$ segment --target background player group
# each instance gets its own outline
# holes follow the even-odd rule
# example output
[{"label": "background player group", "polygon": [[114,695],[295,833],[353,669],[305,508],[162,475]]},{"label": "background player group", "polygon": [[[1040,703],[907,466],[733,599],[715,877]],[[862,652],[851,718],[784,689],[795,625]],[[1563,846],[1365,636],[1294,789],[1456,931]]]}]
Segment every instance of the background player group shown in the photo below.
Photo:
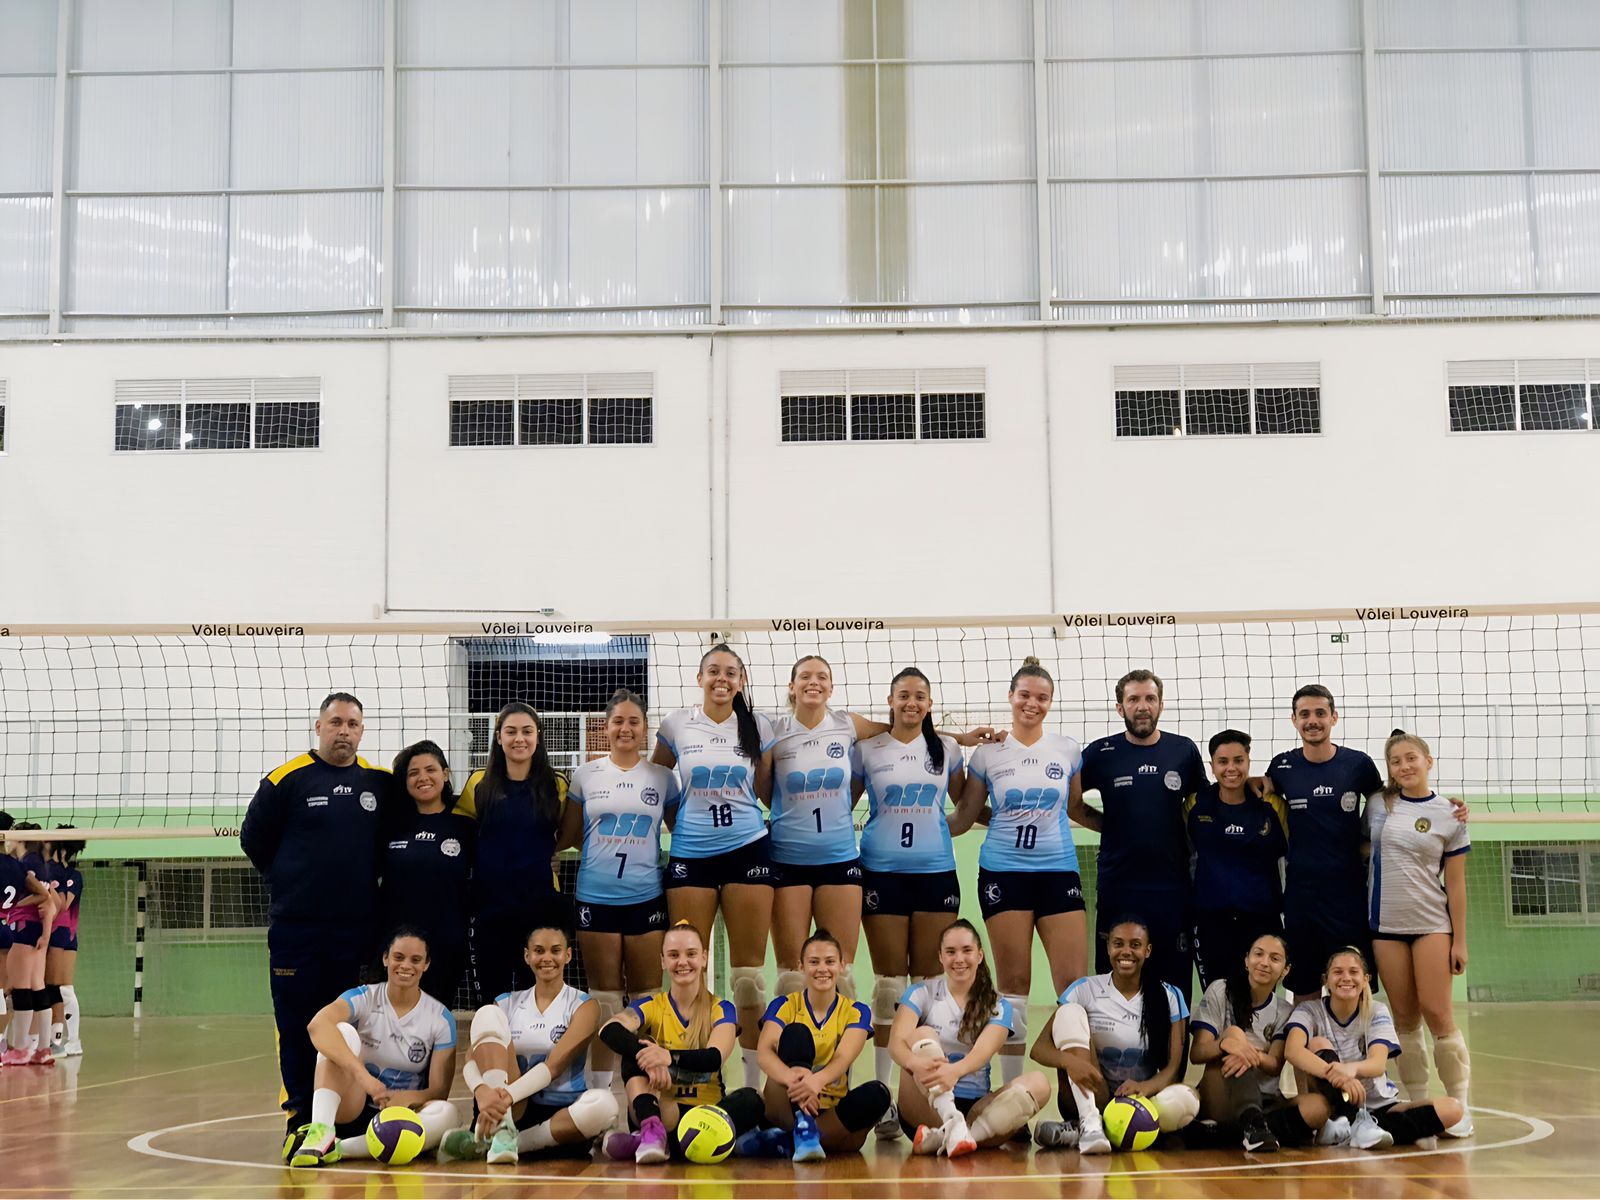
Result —
[{"label": "background player group", "polygon": [[[830,664],[808,655],[792,668],[788,712],[771,718],[748,707],[744,663],[720,644],[700,660],[701,703],[666,714],[650,751],[644,702],[619,689],[605,714],[609,753],[563,777],[552,769],[535,710],[514,702],[497,714],[488,764],[455,795],[444,752],[431,741],[407,746],[389,774],[357,757],[364,716],[355,696],[332,694],[317,716],[318,748],[270,773],[251,802],[240,841],[271,887],[271,980],[289,1125],[284,1156],[303,1166],[369,1153],[359,1131],[380,1107],[415,1108],[430,1150],[499,1162],[562,1147],[585,1155],[598,1137],[611,1156],[655,1163],[673,1156],[682,1113],[716,1104],[743,1154],[815,1159],[905,1130],[916,1153],[957,1156],[1023,1136],[1056,1087],[1061,1120],[1039,1120],[1032,1133],[1041,1148],[1110,1151],[1101,1113],[1113,1098],[1144,1097],[1134,1113],[1196,1145],[1350,1144],[1363,1150],[1469,1133],[1467,1049],[1451,1015],[1451,977],[1465,970],[1465,808],[1432,792],[1427,743],[1399,730],[1384,745],[1387,783],[1367,754],[1331,740],[1338,717],[1330,691],[1308,684],[1290,702],[1301,744],[1252,776],[1249,736],[1229,729],[1210,738],[1211,783],[1194,742],[1160,728],[1162,681],[1146,669],[1128,672],[1115,686],[1125,730],[1086,746],[1045,728],[1055,686],[1032,657],[1010,680],[1011,728],[950,736],[934,729],[931,683],[914,667],[890,681],[888,724],[830,709]],[[985,824],[976,885],[988,940],[963,919],[952,840]],[[466,1126],[448,1101],[458,1048],[451,1006],[466,975],[475,1007],[464,1075],[474,1106]],[[1070,825],[1099,830],[1095,974],[1089,974],[1086,910]],[[1042,942],[1059,1005],[1029,1046],[1026,1014],[1035,934]],[[728,935],[730,1000],[710,993],[706,938],[719,911]],[[869,1004],[858,1000],[853,966],[864,927],[876,975]],[[567,846],[581,851],[573,896],[561,893],[550,863]],[[851,1087],[851,1067],[871,1040],[877,1078]],[[739,1046],[745,1088],[724,1090],[723,1067]],[[777,997],[768,1001],[762,967],[770,939],[778,965]],[[1426,1022],[1445,1095],[1429,1099]],[[565,983],[575,941],[590,991]],[[864,793],[868,816],[858,845],[852,812]],[[1293,1100],[1279,1090],[1286,1063],[1299,1083]],[[1196,965],[1204,994],[1190,1017],[1189,996]],[[669,862],[660,869],[662,826],[672,831]],[[1182,1082],[1189,1062],[1203,1068],[1195,1088]],[[1373,962],[1390,1003],[1373,999]]]},{"label": "background player group", "polygon": [[[84,842],[60,839],[14,840],[1,843],[0,860],[0,1031],[4,1036],[0,1067],[52,1067],[58,1055],[71,1057],[83,1054],[79,1033],[79,1004],[74,985],[83,876],[76,863]],[[9,813],[0,812],[0,831],[26,835],[40,829],[36,822],[14,822]]]}]

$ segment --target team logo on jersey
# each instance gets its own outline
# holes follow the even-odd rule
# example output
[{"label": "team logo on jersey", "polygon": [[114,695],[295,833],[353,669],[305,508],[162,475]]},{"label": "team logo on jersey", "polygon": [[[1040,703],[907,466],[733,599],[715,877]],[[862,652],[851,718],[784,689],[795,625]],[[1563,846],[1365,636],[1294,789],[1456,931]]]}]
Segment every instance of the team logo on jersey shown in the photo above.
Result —
[{"label": "team logo on jersey", "polygon": [[333,790],[333,795],[348,795],[353,793],[353,787],[341,784],[335,786]]},{"label": "team logo on jersey", "polygon": [[1358,800],[1357,793],[1352,791],[1343,794],[1340,801],[1342,810],[1347,813],[1352,813],[1356,811]]},{"label": "team logo on jersey", "polygon": [[652,787],[647,787],[641,791],[640,798],[643,803],[648,806],[658,806],[660,802],[660,796],[658,790]]},{"label": "team logo on jersey", "polygon": [[941,774],[941,768],[934,763],[931,759],[924,759],[923,764],[925,771],[931,775],[937,775]]},{"label": "team logo on jersey", "polygon": [[592,911],[590,907],[586,905],[579,905],[577,909],[577,920],[580,927],[587,928],[592,924]]},{"label": "team logo on jersey", "polygon": [[550,1040],[553,1045],[561,1040],[567,1030],[567,1026],[563,1023],[552,1028],[550,1032]]},{"label": "team logo on jersey", "polygon": [[460,855],[461,851],[461,844],[457,839],[451,838],[446,838],[440,844],[441,852],[448,857],[456,857]]},{"label": "team logo on jersey", "polygon": [[991,903],[996,903],[1000,902],[1002,894],[1001,886],[998,883],[992,882],[984,886],[984,892],[985,898]]},{"label": "team logo on jersey", "polygon": [[862,879],[862,868],[857,864],[853,864],[847,868],[845,873],[847,879],[858,880]]},{"label": "team logo on jersey", "polygon": [[646,923],[650,926],[655,926],[664,924],[667,916],[666,911],[660,908],[656,908],[649,913]]},{"label": "team logo on jersey", "polygon": [[876,911],[880,903],[880,897],[878,891],[874,889],[868,889],[863,894],[863,905],[865,909]]},{"label": "team logo on jersey", "polygon": [[672,863],[672,872],[675,878],[687,878],[688,872],[686,864],[679,862]]},{"label": "team logo on jersey", "polygon": [[1114,777],[1113,787],[1128,787],[1133,785],[1134,777],[1129,775]]},{"label": "team logo on jersey", "polygon": [[1046,777],[1052,780],[1057,780],[1063,777],[1064,773],[1064,769],[1061,764],[1053,762],[1045,766],[1045,773]]},{"label": "team logo on jersey", "polygon": [[1158,773],[1159,768],[1156,764],[1150,763],[1145,764],[1141,764],[1138,769],[1138,774],[1153,774]]},{"label": "team logo on jersey", "polygon": [[328,805],[329,801],[328,797],[325,796],[307,797],[306,801],[307,807],[324,807]]},{"label": "team logo on jersey", "polygon": [[1225,827],[1224,831],[1226,835],[1237,836],[1242,836],[1246,831],[1245,826],[1235,823],[1230,823]]},{"label": "team logo on jersey", "polygon": [[377,798],[373,792],[363,792],[358,799],[361,806],[365,811],[372,812],[376,810],[377,806]]},{"label": "team logo on jersey", "polygon": [[1164,776],[1163,782],[1168,790],[1177,791],[1181,789],[1182,785],[1182,779],[1180,774],[1175,771],[1168,771]]},{"label": "team logo on jersey", "polygon": [[1431,827],[1431,820],[1426,816],[1417,818],[1414,824],[1415,830],[1420,833],[1426,833],[1430,831]]},{"label": "team logo on jersey", "polygon": [[960,898],[958,894],[953,894],[944,897],[944,905],[947,911],[958,911],[960,904]]},{"label": "team logo on jersey", "polygon": [[407,1049],[407,1056],[409,1061],[415,1064],[420,1064],[428,1058],[428,1047],[423,1040],[412,1038]]},{"label": "team logo on jersey", "polygon": [[431,831],[423,831],[415,834],[415,839],[419,842],[427,842],[436,840],[437,835]]},{"label": "team logo on jersey", "polygon": [[1315,797],[1326,796],[1330,796],[1334,794],[1334,790],[1331,786],[1321,785],[1314,788],[1312,795]]},{"label": "team logo on jersey", "polygon": [[827,750],[827,756],[837,759],[845,757],[845,746],[841,743],[835,742],[828,745]]},{"label": "team logo on jersey", "polygon": [[729,744],[729,739],[724,735],[712,735],[708,740],[708,744],[713,746],[720,745],[725,745]]}]

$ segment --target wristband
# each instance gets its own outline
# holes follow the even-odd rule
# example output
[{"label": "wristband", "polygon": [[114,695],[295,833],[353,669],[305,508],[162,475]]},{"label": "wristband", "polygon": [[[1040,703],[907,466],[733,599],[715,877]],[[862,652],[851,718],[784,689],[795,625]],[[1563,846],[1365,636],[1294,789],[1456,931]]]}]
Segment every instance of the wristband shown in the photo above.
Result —
[{"label": "wristband", "polygon": [[552,1079],[551,1071],[545,1062],[540,1062],[507,1086],[507,1090],[515,1102],[521,1102],[550,1086]]}]

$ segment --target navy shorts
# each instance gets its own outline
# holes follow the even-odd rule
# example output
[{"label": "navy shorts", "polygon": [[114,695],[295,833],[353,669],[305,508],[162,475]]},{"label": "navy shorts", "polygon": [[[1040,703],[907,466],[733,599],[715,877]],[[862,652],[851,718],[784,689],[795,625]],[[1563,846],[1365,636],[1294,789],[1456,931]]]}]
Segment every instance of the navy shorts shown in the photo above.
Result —
[{"label": "navy shorts", "polygon": [[980,868],[978,878],[980,909],[984,920],[1007,911],[1031,911],[1036,919],[1064,913],[1085,911],[1080,875],[1074,871],[991,871]]},{"label": "navy shorts", "polygon": [[775,885],[775,873],[769,856],[770,840],[764,833],[760,838],[732,851],[704,858],[669,858],[665,879],[666,888],[684,887],[717,889],[730,884],[744,884],[770,887]]},{"label": "navy shorts", "polygon": [[868,870],[864,871],[863,915],[867,917],[878,916],[910,917],[916,913],[954,914],[959,912],[961,897],[960,881],[956,871],[917,873],[880,872]]},{"label": "navy shorts", "polygon": [[844,862],[820,864],[798,864],[773,862],[772,866],[776,884],[779,888],[802,886],[814,888],[832,886],[863,886],[863,870],[858,857]]},{"label": "navy shorts", "polygon": [[13,935],[12,928],[8,923],[0,922],[0,952],[8,950],[13,943]]},{"label": "navy shorts", "polygon": [[1322,985],[1322,975],[1328,960],[1335,951],[1346,946],[1355,946],[1364,955],[1374,994],[1380,990],[1372,948],[1372,932],[1364,920],[1339,921],[1301,906],[1286,897],[1284,929],[1292,965],[1285,982],[1292,996],[1320,992]]},{"label": "navy shorts", "polygon": [[44,944],[43,931],[43,925],[39,923],[29,923],[9,926],[11,945],[17,945],[29,948],[35,948]]},{"label": "navy shorts", "polygon": [[639,903],[614,905],[594,903],[578,900],[575,905],[575,927],[580,934],[585,932],[631,936],[664,931],[667,927],[667,911],[664,894]]},{"label": "navy shorts", "polygon": [[59,926],[55,926],[52,930],[49,943],[49,947],[66,951],[76,952],[78,948],[78,940],[76,931]]}]

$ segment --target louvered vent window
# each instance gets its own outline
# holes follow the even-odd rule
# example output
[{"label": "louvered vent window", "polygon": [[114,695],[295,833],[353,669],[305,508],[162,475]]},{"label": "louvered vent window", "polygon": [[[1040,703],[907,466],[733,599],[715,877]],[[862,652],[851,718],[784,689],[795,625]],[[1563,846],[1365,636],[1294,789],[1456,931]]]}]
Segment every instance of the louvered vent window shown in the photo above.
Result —
[{"label": "louvered vent window", "polygon": [[1452,432],[1586,431],[1596,428],[1596,409],[1600,404],[1600,359],[1538,359],[1534,360],[1467,360],[1447,363],[1447,379],[1450,428]]},{"label": "louvered vent window", "polygon": [[1320,363],[1271,363],[1119,366],[1114,371],[1115,420],[1117,437],[1186,436],[1304,435],[1321,433]]},{"label": "louvered vent window", "polygon": [[518,374],[449,376],[449,444],[453,447],[500,446],[643,445],[653,443],[653,374],[646,372],[629,373],[561,374]]},{"label": "louvered vent window", "polygon": [[118,452],[313,449],[320,446],[321,379],[316,377],[122,380],[115,383],[114,450]]},{"label": "louvered vent window", "polygon": [[785,443],[982,440],[986,435],[986,372],[981,367],[830,371],[821,369],[780,372],[780,440]]}]

